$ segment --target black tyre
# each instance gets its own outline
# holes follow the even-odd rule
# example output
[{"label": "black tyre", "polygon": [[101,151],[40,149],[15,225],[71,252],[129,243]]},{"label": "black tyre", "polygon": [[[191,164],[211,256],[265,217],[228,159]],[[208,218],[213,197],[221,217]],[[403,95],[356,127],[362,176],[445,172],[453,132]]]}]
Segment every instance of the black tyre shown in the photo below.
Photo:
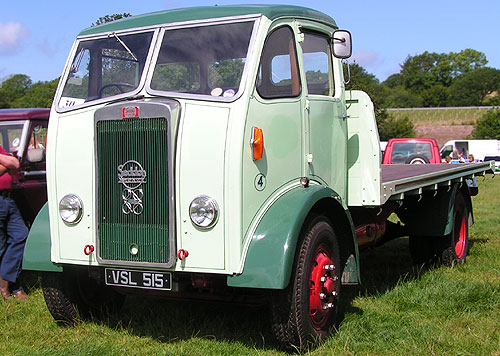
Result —
[{"label": "black tyre", "polygon": [[430,162],[428,158],[423,155],[416,154],[410,156],[406,159],[405,164],[429,164]]},{"label": "black tyre", "polygon": [[330,222],[325,217],[317,217],[309,221],[298,246],[289,286],[284,290],[273,293],[271,305],[273,320],[273,330],[277,338],[284,346],[296,348],[303,351],[326,338],[335,322],[338,313],[342,268],[340,261],[338,242]]},{"label": "black tyre", "polygon": [[119,311],[126,297],[116,292],[111,288],[88,277],[88,271],[84,268],[72,268],[60,273],[47,273],[42,276],[42,288],[45,301],[49,311],[53,317],[58,323],[67,324],[74,324],[79,318],[100,317],[107,314]]},{"label": "black tyre", "polygon": [[456,192],[453,208],[453,220],[452,231],[449,235],[432,237],[410,236],[409,241],[410,252],[413,264],[419,266],[441,263],[445,265],[464,264],[466,260],[466,256],[468,252],[468,225],[467,221],[469,216],[469,212],[462,192],[458,191]]},{"label": "black tyre", "polygon": [[463,195],[459,190],[455,197],[453,212],[453,220],[452,231],[450,235],[445,236],[444,241],[444,248],[442,254],[442,262],[446,265],[464,264],[466,262],[466,258],[468,251],[469,240],[468,237],[468,224],[469,212]]}]

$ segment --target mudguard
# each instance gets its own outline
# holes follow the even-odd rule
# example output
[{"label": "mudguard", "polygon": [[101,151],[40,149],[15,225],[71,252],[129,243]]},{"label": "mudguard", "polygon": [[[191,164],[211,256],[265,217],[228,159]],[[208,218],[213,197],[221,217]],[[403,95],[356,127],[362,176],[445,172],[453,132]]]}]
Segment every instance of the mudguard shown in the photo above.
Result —
[{"label": "mudguard", "polygon": [[424,199],[420,202],[416,202],[408,207],[402,217],[408,234],[418,236],[446,236],[452,232],[453,220],[453,208],[456,194],[458,190],[462,190],[468,210],[470,214],[468,223],[470,227],[473,222],[473,218],[472,205],[470,195],[468,188],[464,183],[461,188],[456,184],[448,190],[437,193],[435,197]]},{"label": "mudguard", "polygon": [[[289,281],[294,261],[296,247],[303,224],[314,205],[321,200],[328,199],[336,200],[338,196],[332,189],[322,186],[311,186],[307,188],[298,187],[281,196],[267,211],[258,225],[252,237],[248,250],[242,274],[227,277],[227,286],[272,289],[285,289]],[[355,247],[356,254],[355,258],[358,262],[357,250]],[[354,263],[356,270],[357,275],[357,263]]]},{"label": "mudguard", "polygon": [[43,271],[58,272],[62,272],[62,267],[51,262],[51,247],[49,221],[48,206],[46,202],[32,224],[25,247],[23,261],[23,270]]}]

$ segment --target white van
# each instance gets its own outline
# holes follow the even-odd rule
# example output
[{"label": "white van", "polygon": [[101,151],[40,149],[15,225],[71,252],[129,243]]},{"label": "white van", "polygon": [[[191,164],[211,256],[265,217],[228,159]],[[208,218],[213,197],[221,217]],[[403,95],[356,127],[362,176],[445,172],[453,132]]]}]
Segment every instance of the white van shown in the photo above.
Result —
[{"label": "white van", "polygon": [[473,154],[475,161],[484,161],[485,156],[496,156],[500,155],[500,140],[450,140],[445,143],[440,150],[441,156],[443,158],[450,155],[453,159],[457,159],[460,154],[463,154],[463,158],[467,158],[469,154]]}]

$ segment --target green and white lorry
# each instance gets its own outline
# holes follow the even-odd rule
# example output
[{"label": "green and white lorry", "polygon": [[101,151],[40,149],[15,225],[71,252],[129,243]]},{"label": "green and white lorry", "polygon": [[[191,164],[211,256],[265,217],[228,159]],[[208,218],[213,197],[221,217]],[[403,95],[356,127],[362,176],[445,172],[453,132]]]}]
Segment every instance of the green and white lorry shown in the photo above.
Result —
[{"label": "green and white lorry", "polygon": [[[33,224],[27,244],[23,268],[43,272],[42,285],[48,309],[57,321],[71,323],[79,316],[120,307],[127,293],[172,297],[251,301],[264,299],[269,303],[276,335],[280,342],[302,348],[326,337],[337,316],[342,284],[360,283],[358,249],[377,245],[397,236],[410,236],[411,254],[417,264],[436,258],[446,263],[465,263],[468,244],[468,227],[472,222],[471,190],[465,181],[492,168],[490,164],[381,166],[379,139],[371,99],[362,91],[346,91],[342,60],[351,55],[351,36],[326,15],[300,6],[220,6],[178,9],[132,17],[83,30],[76,39],[63,72],[50,115],[47,146],[47,172],[48,202]],[[404,224],[398,226],[387,221],[394,212]]]}]

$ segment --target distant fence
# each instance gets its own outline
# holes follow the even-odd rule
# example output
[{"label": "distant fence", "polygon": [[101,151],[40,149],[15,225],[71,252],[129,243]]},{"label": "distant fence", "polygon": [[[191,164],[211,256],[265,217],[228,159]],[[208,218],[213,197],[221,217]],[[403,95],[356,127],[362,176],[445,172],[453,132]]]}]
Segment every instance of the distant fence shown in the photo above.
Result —
[{"label": "distant fence", "polygon": [[447,110],[468,109],[499,109],[500,107],[500,106],[469,106],[467,107],[434,107],[414,108],[388,108],[385,110],[390,111],[409,111],[428,110]]}]

